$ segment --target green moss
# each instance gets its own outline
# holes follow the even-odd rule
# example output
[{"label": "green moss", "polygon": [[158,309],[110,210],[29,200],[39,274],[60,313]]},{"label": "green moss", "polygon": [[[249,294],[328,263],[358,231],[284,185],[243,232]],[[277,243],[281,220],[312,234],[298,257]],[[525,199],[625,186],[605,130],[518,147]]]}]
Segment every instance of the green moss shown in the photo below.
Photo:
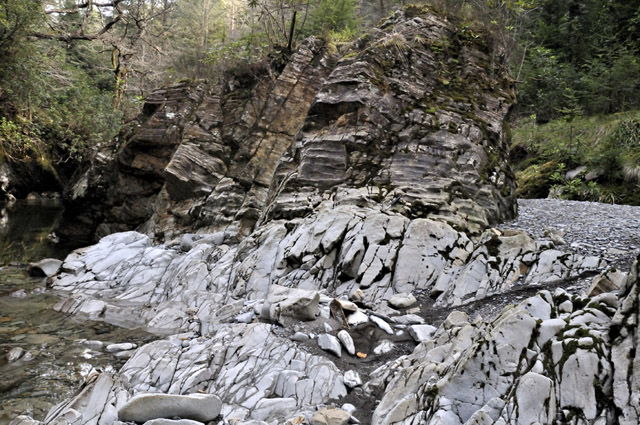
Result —
[{"label": "green moss", "polygon": [[359,53],[358,51],[354,51],[346,54],[341,58],[344,60],[351,59],[357,57]]}]

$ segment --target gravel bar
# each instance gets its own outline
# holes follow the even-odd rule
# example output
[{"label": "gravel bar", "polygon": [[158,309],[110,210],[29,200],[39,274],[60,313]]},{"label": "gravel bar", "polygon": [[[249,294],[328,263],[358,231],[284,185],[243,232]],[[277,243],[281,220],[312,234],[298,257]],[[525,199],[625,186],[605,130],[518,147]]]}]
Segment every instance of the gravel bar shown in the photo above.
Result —
[{"label": "gravel bar", "polygon": [[569,250],[583,254],[604,257],[611,265],[626,271],[640,251],[640,207],[636,206],[607,204],[592,202],[570,201],[555,199],[518,199],[519,215],[515,220],[502,224],[499,229],[521,229],[540,239],[550,239],[550,233],[560,236],[567,243],[557,249]]}]

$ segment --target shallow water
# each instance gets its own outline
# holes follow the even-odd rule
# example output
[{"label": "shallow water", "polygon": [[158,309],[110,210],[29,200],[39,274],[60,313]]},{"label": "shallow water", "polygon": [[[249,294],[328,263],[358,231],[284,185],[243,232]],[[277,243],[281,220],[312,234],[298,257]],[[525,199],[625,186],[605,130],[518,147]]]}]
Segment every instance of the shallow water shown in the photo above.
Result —
[{"label": "shallow water", "polygon": [[[60,299],[46,288],[46,279],[31,277],[27,274],[25,264],[46,257],[64,258],[69,249],[51,243],[47,238],[60,216],[62,209],[57,202],[47,201],[19,201],[12,205],[3,205],[0,220],[0,286],[0,424],[7,424],[19,414],[28,414],[41,421],[53,405],[73,393],[93,368],[105,370],[121,367],[125,360],[117,358],[101,349],[90,349],[82,340],[101,340],[106,345],[113,342],[132,342],[140,344],[153,339],[150,335],[140,331],[118,328],[104,323],[76,321],[66,315],[53,311],[52,306]],[[19,360],[9,363],[7,354],[17,347],[29,354]]]},{"label": "shallow water", "polygon": [[60,201],[55,199],[38,199],[34,200],[19,200],[13,203],[0,203],[0,265],[24,263],[44,258],[56,258],[63,259],[70,249],[59,244],[52,243],[48,236],[61,218],[63,209]]}]

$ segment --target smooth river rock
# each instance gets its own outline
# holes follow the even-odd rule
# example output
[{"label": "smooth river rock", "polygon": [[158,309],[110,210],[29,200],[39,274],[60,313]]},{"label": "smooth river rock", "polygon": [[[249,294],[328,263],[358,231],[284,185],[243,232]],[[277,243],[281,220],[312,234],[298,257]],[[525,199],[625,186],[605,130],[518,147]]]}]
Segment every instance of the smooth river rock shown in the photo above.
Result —
[{"label": "smooth river rock", "polygon": [[145,422],[154,419],[164,418],[169,419],[176,417],[204,422],[210,421],[219,415],[222,407],[222,403],[219,397],[213,394],[192,394],[188,395],[150,394],[141,394],[131,399],[122,407],[118,411],[118,418],[122,421],[128,421]]},{"label": "smooth river rock", "polygon": [[59,271],[61,267],[63,262],[60,260],[51,258],[47,258],[39,261],[39,262],[29,264],[28,269],[29,274],[33,276],[44,276],[49,277],[55,275]]}]

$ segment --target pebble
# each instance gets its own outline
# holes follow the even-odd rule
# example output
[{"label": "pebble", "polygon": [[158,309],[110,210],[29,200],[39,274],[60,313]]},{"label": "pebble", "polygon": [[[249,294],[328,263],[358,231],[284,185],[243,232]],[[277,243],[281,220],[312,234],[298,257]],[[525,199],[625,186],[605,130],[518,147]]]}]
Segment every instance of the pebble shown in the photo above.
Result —
[{"label": "pebble", "polygon": [[341,347],[340,343],[336,337],[328,334],[323,334],[318,337],[318,343],[319,347],[326,351],[330,352],[337,356],[337,357],[341,357]]},{"label": "pebble", "polygon": [[291,336],[291,340],[298,342],[305,342],[309,340],[310,339],[308,335],[302,332],[295,332],[294,335]]},{"label": "pebble", "polygon": [[389,324],[384,320],[376,316],[372,315],[370,318],[371,321],[375,323],[378,327],[388,334],[392,335],[394,334],[393,330]]},{"label": "pebble", "polygon": [[10,293],[10,297],[15,298],[26,298],[27,296],[27,294],[25,290],[24,289],[20,289]]},{"label": "pebble", "polygon": [[349,297],[352,301],[356,302],[360,302],[363,300],[364,296],[364,294],[362,290],[358,288],[359,289],[356,289],[351,293]]},{"label": "pebble", "polygon": [[124,350],[126,351],[121,351],[114,354],[115,357],[119,359],[129,359],[135,352],[135,350]]},{"label": "pebble", "polygon": [[405,325],[424,324],[425,320],[420,316],[413,314],[405,314],[407,315],[398,316],[391,318],[394,323]]},{"label": "pebble", "polygon": [[385,354],[391,352],[394,348],[395,346],[391,341],[387,340],[382,340],[380,344],[374,348],[374,352],[376,355],[380,355]]},{"label": "pebble", "polygon": [[252,311],[251,311],[244,313],[240,314],[235,317],[235,321],[239,323],[243,323],[248,324],[252,322],[256,314]]},{"label": "pebble", "polygon": [[137,348],[137,345],[132,343],[120,343],[116,344],[111,344],[106,346],[106,351],[110,353],[112,353],[131,350]]},{"label": "pebble", "polygon": [[20,347],[16,347],[12,349],[6,354],[6,356],[8,363],[12,363],[18,360],[25,355],[25,350]]},{"label": "pebble", "polygon": [[92,350],[102,350],[102,349],[104,345],[102,341],[96,340],[85,340],[81,342],[82,344],[83,345]]},{"label": "pebble", "polygon": [[316,412],[311,416],[310,423],[312,425],[346,425],[349,421],[351,417],[351,414],[345,410],[333,408],[327,408]]},{"label": "pebble", "polygon": [[358,306],[354,303],[349,301],[338,299],[337,300],[342,308],[345,312],[354,312],[358,311]]},{"label": "pebble", "polygon": [[346,411],[353,415],[357,409],[354,405],[349,403],[346,403],[341,406],[341,409]]},{"label": "pebble", "polygon": [[347,321],[350,326],[356,326],[365,323],[369,321],[369,317],[364,313],[361,311],[357,311],[347,316]]},{"label": "pebble", "polygon": [[416,297],[409,293],[397,293],[392,296],[388,301],[389,305],[393,307],[398,309],[410,307],[417,302]]},{"label": "pebble", "polygon": [[640,206],[606,204],[594,202],[570,201],[555,199],[518,199],[519,214],[516,219],[500,226],[500,229],[523,229],[535,237],[544,239],[545,231],[560,232],[567,245],[561,247],[584,255],[601,255],[605,250],[611,264],[624,270],[628,269],[637,254],[637,248],[640,244]]},{"label": "pebble", "polygon": [[351,355],[355,355],[355,347],[354,342],[352,338],[347,331],[343,330],[341,330],[337,335],[338,338],[345,348],[347,352]]},{"label": "pebble", "polygon": [[357,372],[353,370],[350,370],[346,372],[345,371],[343,380],[345,385],[350,388],[354,388],[358,387],[362,385],[362,380],[358,372]]}]

